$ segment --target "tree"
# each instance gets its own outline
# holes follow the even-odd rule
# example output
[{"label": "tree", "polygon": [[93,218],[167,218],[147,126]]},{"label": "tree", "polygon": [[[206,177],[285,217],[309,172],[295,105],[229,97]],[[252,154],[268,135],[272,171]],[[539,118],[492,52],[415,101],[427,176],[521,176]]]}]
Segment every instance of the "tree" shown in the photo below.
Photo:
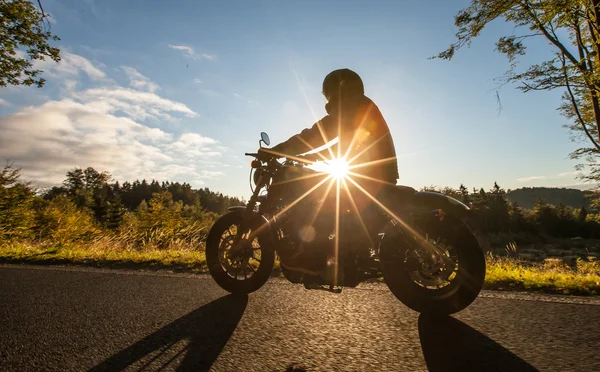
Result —
[{"label": "tree", "polygon": [[458,191],[462,199],[462,202],[468,205],[471,201],[469,196],[469,192],[467,188],[461,183],[459,187]]},{"label": "tree", "polygon": [[[521,32],[500,37],[496,45],[497,51],[506,55],[510,63],[510,67],[503,77],[504,83],[519,83],[518,88],[525,92],[544,90],[562,89],[564,102],[559,108],[562,114],[573,121],[570,127],[577,138],[583,138],[588,145],[574,151],[570,156],[575,159],[584,159],[589,167],[589,175],[580,177],[600,182],[600,0],[472,0],[469,6],[458,13],[455,18],[455,24],[458,28],[456,35],[457,40],[447,49],[434,57],[450,60],[458,49],[468,45],[493,21],[502,18],[516,26],[513,30]],[[542,38],[547,40],[553,49],[553,55],[551,59],[534,64],[521,71],[517,71],[517,58],[526,54],[525,41],[530,38]],[[582,170],[586,165],[580,164],[577,169]]]},{"label": "tree", "polygon": [[6,165],[0,173],[0,239],[9,239],[28,236],[32,223],[32,214],[30,208],[35,195],[35,190],[28,184],[20,181],[20,176],[21,170],[10,165]]},{"label": "tree", "polygon": [[585,207],[583,206],[582,206],[579,211],[578,216],[578,220],[581,222],[585,222],[587,217],[588,213]]},{"label": "tree", "polygon": [[113,230],[119,228],[123,220],[125,209],[122,203],[118,194],[113,195],[108,203],[107,213],[106,220],[106,227]]},{"label": "tree", "polygon": [[493,232],[503,231],[507,230],[510,217],[509,216],[509,205],[506,196],[506,192],[494,181],[494,186],[491,191],[490,189],[488,202],[489,210],[489,216],[490,224]]},{"label": "tree", "polygon": [[527,222],[524,214],[522,208],[516,203],[510,203],[509,208],[509,231],[514,232],[526,231],[528,227],[526,222]]},{"label": "tree", "polygon": [[60,50],[49,45],[47,41],[56,41],[60,39],[51,33],[46,27],[47,17],[38,1],[40,9],[36,8],[29,0],[0,0],[0,86],[5,87],[9,85],[30,85],[34,84],[41,88],[46,80],[37,76],[43,71],[35,69],[31,60],[43,60],[50,58],[56,62],[60,61]]}]

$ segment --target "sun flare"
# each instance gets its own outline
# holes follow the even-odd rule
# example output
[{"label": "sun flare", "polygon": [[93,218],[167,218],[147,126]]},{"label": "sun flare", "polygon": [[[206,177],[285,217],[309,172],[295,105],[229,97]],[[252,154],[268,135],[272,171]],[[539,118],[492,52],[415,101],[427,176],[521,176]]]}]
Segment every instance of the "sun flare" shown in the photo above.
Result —
[{"label": "sun flare", "polygon": [[312,163],[307,167],[318,172],[327,174],[334,180],[341,180],[348,176],[351,172],[350,173],[351,168],[349,163],[343,158],[339,158],[335,159],[328,159]]},{"label": "sun flare", "polygon": [[330,174],[337,179],[343,179],[348,173],[349,169],[349,165],[345,159],[334,159],[326,162],[326,172]]}]

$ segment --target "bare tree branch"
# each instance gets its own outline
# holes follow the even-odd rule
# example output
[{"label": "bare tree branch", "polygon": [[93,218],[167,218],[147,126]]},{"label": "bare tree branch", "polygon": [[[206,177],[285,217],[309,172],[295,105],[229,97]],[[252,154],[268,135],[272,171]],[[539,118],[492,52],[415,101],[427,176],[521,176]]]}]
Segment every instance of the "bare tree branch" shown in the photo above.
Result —
[{"label": "bare tree branch", "polygon": [[596,148],[596,149],[600,150],[600,144],[598,144],[589,131],[583,119],[577,104],[577,102],[570,86],[567,71],[565,57],[564,55],[561,55],[561,59],[562,65],[567,91],[570,97],[572,105],[574,109],[578,119],[585,133],[588,138]]},{"label": "bare tree branch", "polygon": [[42,16],[41,18],[45,28],[47,23],[48,26],[48,31],[51,30],[51,23],[48,18],[48,16],[45,12],[41,3],[41,0],[37,0],[38,5],[40,10],[42,14]]}]

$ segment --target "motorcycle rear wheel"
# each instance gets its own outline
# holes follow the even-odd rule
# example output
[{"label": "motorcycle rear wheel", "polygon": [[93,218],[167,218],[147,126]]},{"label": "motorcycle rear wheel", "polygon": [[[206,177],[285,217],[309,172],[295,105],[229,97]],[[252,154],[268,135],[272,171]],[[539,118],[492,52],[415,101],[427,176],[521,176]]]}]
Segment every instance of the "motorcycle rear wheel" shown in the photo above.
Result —
[{"label": "motorcycle rear wheel", "polygon": [[[403,304],[420,313],[443,315],[453,314],[466,308],[476,299],[483,286],[486,268],[485,257],[477,239],[471,230],[459,220],[448,217],[442,220],[434,218],[415,229],[418,234],[398,225],[389,225],[381,245],[380,258],[384,279],[390,290]],[[451,264],[447,264],[438,269],[421,259],[426,253],[415,259],[412,253],[417,244],[423,244],[424,240],[444,251]]]},{"label": "motorcycle rear wheel", "polygon": [[[227,255],[235,243],[236,237],[244,221],[243,215],[238,212],[231,212],[218,219],[209,232],[206,242],[206,259],[209,271],[211,275],[218,285],[227,291],[234,294],[246,294],[256,291],[266,283],[270,276],[274,265],[275,257],[275,251],[266,245],[265,232],[252,237],[250,241],[243,243],[242,253],[233,258]],[[252,226],[251,231],[255,230],[260,226]]]}]

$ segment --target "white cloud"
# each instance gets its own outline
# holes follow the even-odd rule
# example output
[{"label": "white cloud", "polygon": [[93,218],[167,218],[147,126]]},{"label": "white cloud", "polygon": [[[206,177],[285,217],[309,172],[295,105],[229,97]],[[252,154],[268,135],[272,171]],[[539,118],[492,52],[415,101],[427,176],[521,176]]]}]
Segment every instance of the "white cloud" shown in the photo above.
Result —
[{"label": "white cloud", "polygon": [[78,94],[78,99],[93,106],[95,109],[110,113],[121,111],[136,120],[144,120],[149,118],[169,120],[173,120],[173,117],[166,112],[176,112],[184,114],[189,117],[194,117],[198,115],[184,104],[163,98],[154,93],[140,91],[132,89],[119,87],[115,88],[106,87],[104,88],[95,88],[89,89]]},{"label": "white cloud", "polygon": [[73,92],[77,86],[78,84],[78,82],[76,80],[72,79],[67,79],[65,80],[64,81],[64,85],[65,89],[69,92]]},{"label": "white cloud", "polygon": [[216,60],[216,56],[212,54],[204,53],[199,53],[195,51],[192,47],[185,45],[178,45],[168,44],[169,48],[181,51],[185,54],[184,55],[195,60]]},{"label": "white cloud", "polygon": [[549,178],[546,176],[529,176],[531,177],[527,177],[519,178],[518,181],[521,182],[528,182],[538,180],[545,180]]},{"label": "white cloud", "polygon": [[91,80],[100,81],[106,80],[106,74],[94,65],[94,64],[84,57],[64,51],[61,51],[61,61],[57,63],[49,59],[43,60],[36,60],[32,61],[33,67],[44,71],[45,76],[60,79],[76,77],[82,73],[85,73]]},{"label": "white cloud", "polygon": [[224,175],[224,173],[219,171],[208,171],[204,170],[202,171],[201,172],[201,177],[204,178],[215,178]]},{"label": "white cloud", "polygon": [[160,88],[157,84],[151,81],[150,79],[139,72],[134,68],[126,66],[120,66],[129,78],[130,86],[134,88],[144,90],[150,92],[154,92]]},{"label": "white cloud", "polygon": [[202,80],[198,78],[196,78],[192,81],[197,84],[201,84],[202,82]]},{"label": "white cloud", "polygon": [[117,180],[150,179],[190,181],[199,184],[204,180],[220,177],[222,173],[206,169],[218,163],[219,157],[225,149],[215,140],[197,133],[184,133],[180,135],[146,125],[141,121],[147,119],[173,119],[178,116],[194,117],[198,115],[184,104],[164,98],[153,92],[138,89],[152,89],[151,81],[134,69],[125,70],[131,80],[145,83],[132,83],[132,88],[116,86],[99,70],[91,64],[84,63],[85,58],[73,55],[66,60],[75,68],[91,77],[99,78],[100,87],[75,92],[78,83],[78,73],[67,73],[64,66],[54,69],[51,77],[64,82],[66,89],[61,91],[64,97],[54,100],[50,100],[40,105],[22,108],[12,114],[0,118],[0,159],[9,159],[23,169],[24,179],[33,180],[37,185],[48,186],[59,184],[64,178],[66,172],[76,167],[91,167],[111,172]]},{"label": "white cloud", "polygon": [[13,160],[18,166],[23,168],[24,176],[35,179],[39,185],[57,184],[63,179],[66,171],[75,167],[84,167],[91,166],[101,170],[108,170],[118,177],[130,177],[139,172],[156,167],[158,163],[173,160],[153,144],[160,139],[169,139],[171,135],[160,130],[147,127],[124,117],[118,117],[98,111],[86,105],[69,100],[47,102],[39,107],[23,109],[15,114],[0,118],[0,129],[3,134],[0,140],[0,157]]},{"label": "white cloud", "polygon": [[571,171],[573,172],[566,172],[558,174],[558,178],[563,177],[575,176],[583,172],[575,171]]},{"label": "white cloud", "polygon": [[211,157],[219,156],[223,150],[215,140],[196,133],[185,133],[177,138],[172,134],[157,128],[151,128],[125,117],[119,117],[68,99],[58,101],[50,101],[41,106],[26,108],[14,114],[0,118],[0,130],[3,134],[0,138],[0,158],[13,160],[17,166],[23,168],[24,177],[34,180],[37,185],[48,186],[60,183],[64,178],[66,172],[76,167],[91,167],[111,172],[116,179],[122,180],[143,178],[167,180],[182,179],[211,179],[221,176],[220,172],[208,171],[202,168],[209,162]]},{"label": "white cloud", "polygon": [[0,106],[11,106],[11,104],[7,101],[1,98],[0,99]]},{"label": "white cloud", "polygon": [[237,93],[234,93],[233,96],[239,99],[242,100],[251,105],[258,105],[258,101],[250,99],[241,95]]}]

